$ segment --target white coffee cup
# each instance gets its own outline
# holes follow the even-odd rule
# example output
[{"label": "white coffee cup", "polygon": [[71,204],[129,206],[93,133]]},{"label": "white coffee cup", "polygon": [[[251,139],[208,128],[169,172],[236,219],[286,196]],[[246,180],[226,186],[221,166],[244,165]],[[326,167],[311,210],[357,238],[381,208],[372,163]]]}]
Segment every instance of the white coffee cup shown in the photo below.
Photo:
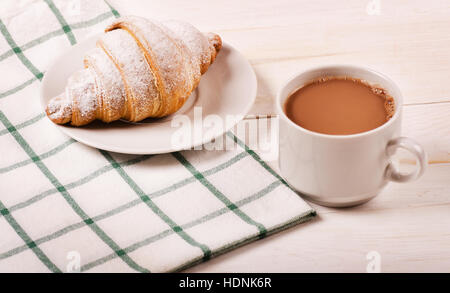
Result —
[{"label": "white coffee cup", "polygon": [[[297,75],[288,81],[279,91],[276,102],[276,106],[280,119],[279,167],[282,175],[290,185],[308,199],[322,205],[336,207],[342,207],[351,206],[363,203],[375,197],[389,181],[404,182],[416,179],[424,173],[427,162],[427,157],[422,147],[410,138],[400,137],[402,113],[402,96],[400,90],[393,81],[384,75],[368,68],[344,65],[334,65],[311,69]],[[284,103],[291,94],[311,80],[328,76],[346,76],[360,79],[383,88],[395,99],[395,112],[392,118],[384,124],[374,129],[362,133],[347,135],[331,135],[314,132],[301,127],[290,120],[284,112]],[[417,167],[412,173],[404,174],[399,172],[389,159],[398,148],[406,149],[416,157]]]}]

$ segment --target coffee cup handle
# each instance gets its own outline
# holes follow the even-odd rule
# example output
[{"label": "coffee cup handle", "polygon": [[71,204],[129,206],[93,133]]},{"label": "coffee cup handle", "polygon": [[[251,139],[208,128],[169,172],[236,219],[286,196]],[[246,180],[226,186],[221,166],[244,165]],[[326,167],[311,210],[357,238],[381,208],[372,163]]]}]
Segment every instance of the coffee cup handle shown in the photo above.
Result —
[{"label": "coffee cup handle", "polygon": [[406,182],[414,180],[420,177],[425,171],[427,163],[427,156],[424,150],[418,143],[411,139],[406,137],[399,137],[389,141],[386,148],[386,152],[389,157],[395,154],[396,150],[400,148],[407,150],[413,154],[416,158],[418,165],[414,171],[410,173],[403,173],[398,170],[392,163],[389,163],[386,169],[385,175],[387,179],[392,181],[399,182]]}]

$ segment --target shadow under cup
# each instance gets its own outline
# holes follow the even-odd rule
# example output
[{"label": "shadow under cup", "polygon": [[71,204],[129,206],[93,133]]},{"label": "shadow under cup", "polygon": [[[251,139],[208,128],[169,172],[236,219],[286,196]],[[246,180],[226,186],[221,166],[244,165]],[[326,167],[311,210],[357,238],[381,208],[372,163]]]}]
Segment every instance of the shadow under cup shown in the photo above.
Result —
[{"label": "shadow under cup", "polygon": [[[407,138],[400,138],[401,126],[402,96],[400,90],[392,80],[382,74],[367,68],[344,65],[336,65],[316,68],[300,73],[288,81],[281,89],[277,97],[276,106],[280,119],[279,167],[282,175],[290,185],[308,199],[322,205],[336,207],[342,207],[355,205],[363,203],[375,197],[390,180],[404,182],[419,177],[423,172],[426,160],[425,154],[419,145]],[[395,112],[391,119],[377,128],[361,133],[346,135],[331,135],[314,132],[301,127],[290,120],[284,112],[284,105],[287,98],[298,89],[313,80],[323,77],[335,77],[345,76],[363,80],[374,86],[378,86],[384,89],[394,98],[395,106]],[[399,147],[407,149],[416,155],[421,167],[411,174],[400,174],[390,162],[389,158]]]}]

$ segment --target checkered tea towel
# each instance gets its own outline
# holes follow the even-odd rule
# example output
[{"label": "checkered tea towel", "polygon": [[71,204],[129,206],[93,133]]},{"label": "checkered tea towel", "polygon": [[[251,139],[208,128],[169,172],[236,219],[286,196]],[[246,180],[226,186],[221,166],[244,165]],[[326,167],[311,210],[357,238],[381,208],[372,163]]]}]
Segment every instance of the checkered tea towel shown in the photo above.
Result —
[{"label": "checkered tea towel", "polygon": [[74,141],[59,132],[45,116],[39,104],[39,84],[49,64],[56,56],[88,35],[102,30],[107,22],[120,14],[105,2],[89,0],[80,1],[52,0],[1,1],[0,13],[0,272],[61,272],[76,271],[99,272],[160,272],[177,271],[306,220],[314,216],[314,211],[253,151],[231,132],[225,137],[238,146],[230,151],[188,151],[156,156],[118,154],[95,149]]}]

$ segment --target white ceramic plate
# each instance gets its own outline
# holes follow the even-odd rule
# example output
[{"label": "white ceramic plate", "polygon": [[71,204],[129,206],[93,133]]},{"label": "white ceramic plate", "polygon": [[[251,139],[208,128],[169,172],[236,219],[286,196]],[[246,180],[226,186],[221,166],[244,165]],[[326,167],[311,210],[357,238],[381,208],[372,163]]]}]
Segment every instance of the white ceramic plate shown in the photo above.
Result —
[{"label": "white ceramic plate", "polygon": [[[82,127],[75,127],[63,125],[54,125],[67,135],[78,141],[93,147],[115,152],[134,154],[154,154],[172,152],[201,145],[208,142],[229,130],[249,111],[255,99],[257,86],[255,73],[246,59],[232,47],[225,42],[215,61],[202,77],[198,87],[180,110],[174,114],[161,119],[147,119],[141,122],[132,124],[124,121],[116,121],[109,124],[97,121]],[[95,47],[95,43],[100,35],[96,35],[74,46],[56,60],[46,73],[42,82],[40,95],[43,111],[51,98],[63,92],[68,78],[74,72],[82,68],[83,57],[88,50]],[[194,107],[201,107],[203,119],[210,115],[217,115],[223,121],[223,125],[216,124],[210,127],[203,126],[203,134],[193,133],[198,130],[198,124],[194,128]],[[188,128],[172,127],[172,121],[177,114],[184,114],[189,119],[191,127],[191,134],[184,132],[185,137],[192,137],[176,144],[171,142],[174,135],[180,135],[180,131],[187,132]]]}]

